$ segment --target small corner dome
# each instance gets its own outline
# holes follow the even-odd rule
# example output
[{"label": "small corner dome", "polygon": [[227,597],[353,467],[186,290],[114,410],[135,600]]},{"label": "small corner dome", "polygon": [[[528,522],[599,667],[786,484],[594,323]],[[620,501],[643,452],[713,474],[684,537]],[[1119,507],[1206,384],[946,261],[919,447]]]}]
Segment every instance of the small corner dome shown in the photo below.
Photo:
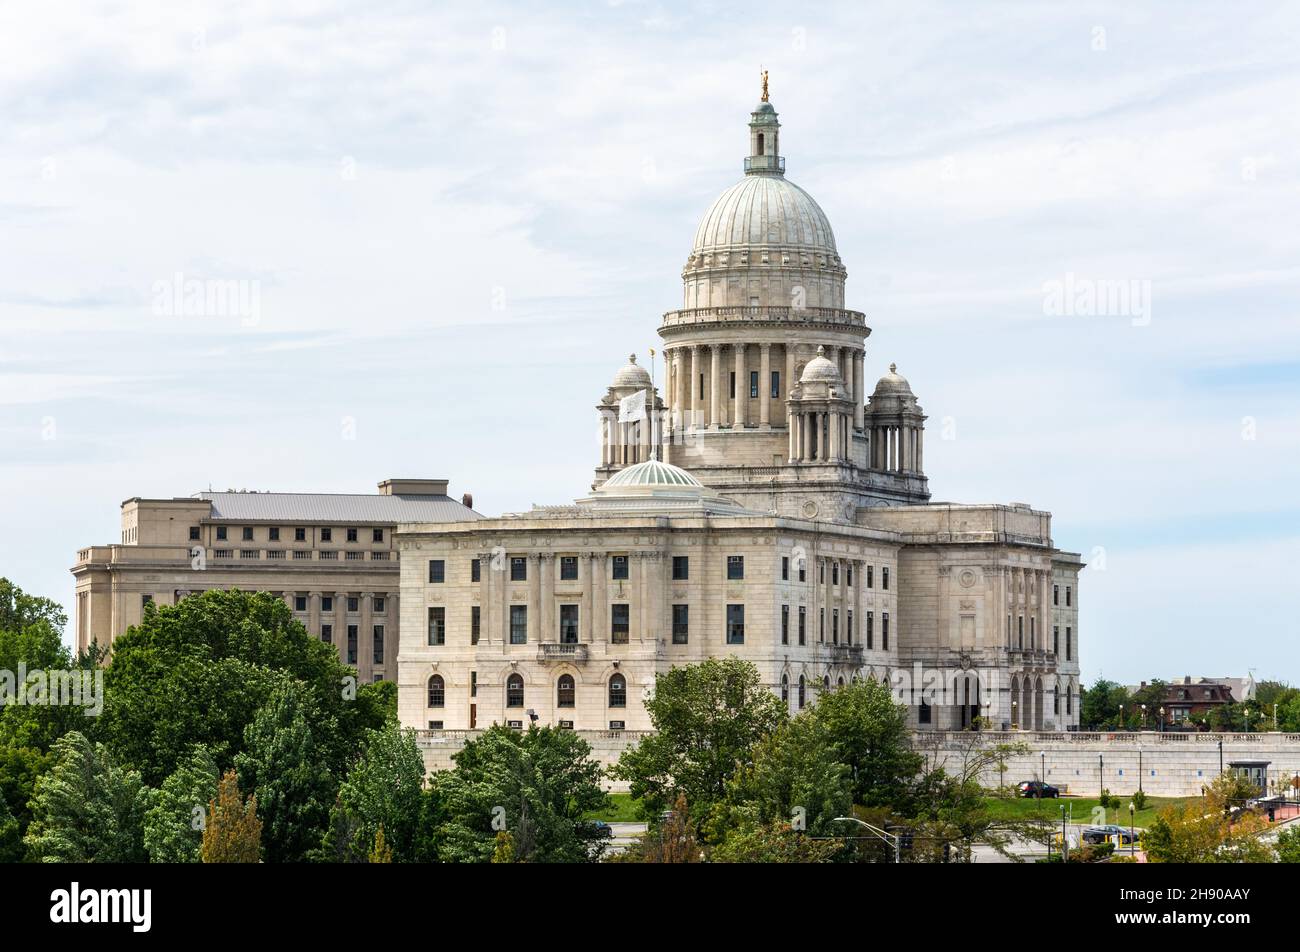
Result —
[{"label": "small corner dome", "polygon": [[611,385],[614,388],[630,388],[637,389],[650,388],[652,384],[650,375],[646,369],[636,363],[636,355],[632,353],[629,357],[630,362],[617,372]]},{"label": "small corner dome", "polygon": [[616,493],[623,490],[661,487],[683,489],[704,489],[703,485],[693,475],[677,466],[658,460],[647,460],[622,469],[599,487],[598,493]]},{"label": "small corner dome", "polygon": [[897,373],[895,364],[891,363],[887,374],[880,379],[875,387],[874,394],[879,395],[894,394],[913,395],[910,385],[906,379]]},{"label": "small corner dome", "polygon": [[819,345],[817,355],[805,367],[800,377],[800,383],[825,383],[837,385],[842,384],[842,379],[839,371],[835,364],[824,356],[824,347]]}]

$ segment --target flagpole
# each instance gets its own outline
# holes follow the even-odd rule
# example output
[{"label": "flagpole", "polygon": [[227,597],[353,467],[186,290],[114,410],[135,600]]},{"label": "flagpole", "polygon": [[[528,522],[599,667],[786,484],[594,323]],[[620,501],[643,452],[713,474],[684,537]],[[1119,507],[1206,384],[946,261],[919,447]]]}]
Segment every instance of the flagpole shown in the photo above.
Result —
[{"label": "flagpole", "polygon": [[650,404],[651,422],[650,431],[652,459],[660,460],[660,452],[657,439],[657,425],[658,421],[655,379],[656,357],[656,352],[654,348],[648,348],[651,359],[651,366],[652,388],[650,394]]}]

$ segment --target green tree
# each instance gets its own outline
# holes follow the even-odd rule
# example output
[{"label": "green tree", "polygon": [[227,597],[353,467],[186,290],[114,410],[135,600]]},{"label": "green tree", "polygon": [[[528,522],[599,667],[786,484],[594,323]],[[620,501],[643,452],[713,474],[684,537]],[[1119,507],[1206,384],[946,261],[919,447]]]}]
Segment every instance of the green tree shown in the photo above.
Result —
[{"label": "green tree", "polygon": [[912,749],[905,705],[896,702],[887,685],[868,679],[821,695],[811,713],[817,731],[835,761],[847,767],[854,802],[867,806],[896,804],[905,797],[911,784],[923,766],[923,757]]},{"label": "green tree", "polygon": [[340,662],[335,648],[309,635],[281,599],[266,593],[209,591],[147,613],[145,619],[116,640],[106,678],[107,701],[99,726],[103,740],[118,757],[140,770],[147,783],[159,785],[196,743],[216,750],[224,770],[244,748],[245,730],[282,680],[295,680],[306,684],[325,730],[318,730],[315,743],[335,776],[341,776],[358,751],[366,730],[383,726],[390,714],[391,687],[357,686],[355,671]]},{"label": "green tree", "polygon": [[144,844],[152,863],[197,863],[201,861],[200,853],[208,806],[217,796],[220,776],[216,760],[206,747],[198,746],[162,784],[145,816],[144,823]]},{"label": "green tree", "polygon": [[[830,728],[848,719],[838,716],[823,719],[817,712],[833,695],[824,695],[816,707],[805,710],[756,743],[749,763],[741,766],[728,784],[726,822],[733,827],[776,826],[793,823],[809,834],[818,835],[841,832],[831,821],[850,812],[854,794],[852,768],[836,758],[841,748]],[[733,834],[714,827],[713,838],[720,839]]]},{"label": "green tree", "polygon": [[0,631],[20,631],[40,622],[44,622],[54,629],[60,631],[67,625],[67,616],[59,604],[47,598],[25,594],[16,584],[6,578],[0,577]]},{"label": "green tree", "polygon": [[710,861],[722,863],[819,863],[832,862],[843,850],[842,844],[835,840],[816,839],[794,830],[787,824],[746,826],[728,836],[726,840],[712,849],[709,854]]},{"label": "green tree", "polygon": [[340,786],[322,842],[321,857],[327,860],[366,863],[381,825],[384,830],[385,841],[395,862],[414,861],[424,806],[422,787],[425,773],[423,758],[411,731],[390,726],[367,732],[361,755]]},{"label": "green tree", "polygon": [[25,851],[22,841],[22,831],[18,820],[9,807],[3,796],[0,794],[0,862],[11,863],[21,861]]},{"label": "green tree", "polygon": [[645,704],[655,732],[624,752],[610,774],[629,783],[631,792],[651,817],[659,814],[680,795],[685,795],[698,825],[726,795],[726,785],[741,765],[749,762],[754,745],[788,719],[785,705],[760,682],[757,669],[750,663],[732,657],[673,668],[656,676],[654,695]]},{"label": "green tree", "polygon": [[232,769],[227,771],[219,781],[217,797],[210,801],[200,849],[201,861],[206,864],[219,863],[256,863],[260,861],[261,823],[257,816],[257,802],[255,794],[245,799],[239,788],[237,773]]},{"label": "green tree", "polygon": [[496,723],[456,754],[454,769],[437,773],[432,779],[433,794],[441,804],[441,823],[437,835],[443,860],[455,862],[487,862],[493,857],[502,823],[511,836],[511,853],[513,862],[583,862],[598,858],[606,837],[606,829],[585,819],[586,814],[605,807],[609,801],[601,786],[602,769],[591,757],[591,747],[572,731],[534,726],[523,732]]},{"label": "green tree", "polygon": [[103,745],[95,745],[79,732],[71,732],[54,743],[55,766],[37,781],[32,806],[34,816],[24,839],[34,859],[47,862],[142,862],[147,860],[143,842],[143,824],[150,797],[138,773],[115,765]]},{"label": "green tree", "polygon": [[241,788],[256,794],[262,829],[262,846],[266,862],[294,862],[306,860],[309,852],[320,844],[338,786],[317,740],[317,731],[332,732],[333,724],[318,711],[312,692],[300,681],[281,680],[244,732],[244,749],[234,758]]},{"label": "green tree", "polygon": [[0,796],[8,805],[10,811],[17,821],[21,839],[26,833],[32,817],[30,804],[37,780],[52,767],[56,760],[54,753],[44,753],[36,748],[5,745],[0,745]]},{"label": "green tree", "polygon": [[1300,827],[1288,827],[1279,832],[1276,847],[1278,861],[1282,863],[1300,863]]},{"label": "green tree", "polygon": [[1126,722],[1138,709],[1130,701],[1127,689],[1115,682],[1104,679],[1100,679],[1083,690],[1080,697],[1080,723],[1081,729],[1090,731],[1112,729],[1128,725],[1120,724],[1120,707],[1124,705]]}]

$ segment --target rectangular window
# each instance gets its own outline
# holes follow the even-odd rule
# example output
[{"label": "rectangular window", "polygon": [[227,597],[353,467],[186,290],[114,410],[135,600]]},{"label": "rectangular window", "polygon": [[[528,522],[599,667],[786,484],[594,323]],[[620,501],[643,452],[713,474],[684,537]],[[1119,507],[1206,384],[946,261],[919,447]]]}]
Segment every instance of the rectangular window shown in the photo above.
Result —
[{"label": "rectangular window", "polygon": [[780,371],[771,371],[770,394],[772,398],[779,398],[781,394],[780,389]]},{"label": "rectangular window", "polygon": [[882,585],[881,586],[882,590],[889,590],[889,575],[890,573],[888,565],[887,567],[882,567],[881,578]]},{"label": "rectangular window", "polygon": [[223,541],[227,540],[227,527],[223,526],[218,526],[216,529],[216,539],[219,541]]},{"label": "rectangular window", "polygon": [[470,671],[470,697],[477,697],[477,671]]},{"label": "rectangular window", "polygon": [[825,560],[819,560],[818,565],[819,570],[818,575],[818,584],[825,584]]},{"label": "rectangular window", "polygon": [[299,527],[294,529],[294,541],[299,542],[306,541],[306,531],[305,527]]},{"label": "rectangular window", "polygon": [[611,604],[611,644],[625,644],[629,643],[630,615],[630,606],[626,603]]},{"label": "rectangular window", "polygon": [[472,606],[471,611],[471,644],[475,645],[479,644],[481,620],[481,611],[480,606]]},{"label": "rectangular window", "polygon": [[781,564],[781,576],[783,581],[789,581],[789,557],[782,557]]},{"label": "rectangular window", "polygon": [[672,609],[672,644],[687,644],[689,639],[689,606],[685,604],[673,604]]},{"label": "rectangular window", "polygon": [[819,609],[819,643],[825,643],[826,611],[824,607]]},{"label": "rectangular window", "polygon": [[931,709],[929,704],[922,701],[918,708],[918,723],[923,724],[927,724],[931,723]]},{"label": "rectangular window", "polygon": [[612,579],[617,580],[625,580],[629,578],[628,556],[614,556],[612,559]]},{"label": "rectangular window", "polygon": [[346,531],[346,541],[349,543],[354,543],[358,541],[358,528],[348,528]]},{"label": "rectangular window", "polygon": [[428,610],[428,646],[440,646],[445,645],[446,633],[445,606],[430,606]]},{"label": "rectangular window", "polygon": [[201,537],[200,527],[196,526],[189,527],[189,539],[192,541],[199,541]]},{"label": "rectangular window", "polygon": [[759,395],[759,371],[750,371],[750,398],[757,398]]},{"label": "rectangular window", "polygon": [[372,599],[373,611],[376,613],[385,613],[386,601],[384,597],[377,596]]},{"label": "rectangular window", "polygon": [[783,604],[781,607],[781,645],[789,645],[790,614],[789,606]]},{"label": "rectangular window", "polygon": [[242,530],[242,541],[252,541],[254,538],[254,532],[252,527],[244,527]]},{"label": "rectangular window", "polygon": [[142,607],[151,604],[153,601],[153,594],[143,594],[142,597]]},{"label": "rectangular window", "polygon": [[332,528],[320,528],[320,540],[323,542],[332,542]]},{"label": "rectangular window", "polygon": [[846,565],[846,585],[851,587],[853,584],[853,569],[852,564]]},{"label": "rectangular window", "polygon": [[1059,585],[1053,585],[1053,605],[1059,605],[1059,593],[1060,595]]},{"label": "rectangular window", "polygon": [[270,541],[279,541],[280,537],[280,531],[279,527],[270,527],[268,530]]},{"label": "rectangular window", "polygon": [[321,627],[321,640],[325,642],[332,642],[332,624],[323,624]]},{"label": "rectangular window", "polygon": [[832,585],[839,585],[839,562],[832,562]]},{"label": "rectangular window", "polygon": [[476,558],[471,560],[470,569],[471,567],[471,582],[477,582],[481,581],[481,564],[480,560]]},{"label": "rectangular window", "polygon": [[358,656],[358,625],[349,625],[347,628],[347,663],[356,665]]},{"label": "rectangular window", "polygon": [[566,556],[561,558],[560,567],[560,576],[561,580],[570,581],[578,579],[578,562],[577,557],[571,556]]},{"label": "rectangular window", "polygon": [[1069,607],[1072,605],[1072,590],[1070,586],[1066,586],[1066,606]]},{"label": "rectangular window", "polygon": [[577,644],[579,640],[579,604],[560,604],[560,640],[562,644]]},{"label": "rectangular window", "polygon": [[375,625],[372,630],[373,658],[373,664],[383,664],[384,660],[384,625]]},{"label": "rectangular window", "polygon": [[510,643],[517,645],[527,643],[527,605],[510,605]]},{"label": "rectangular window", "polygon": [[744,556],[728,556],[727,561],[727,578],[730,580],[742,580],[744,577]]},{"label": "rectangular window", "polygon": [[1017,648],[1024,648],[1024,616],[1017,616]]},{"label": "rectangular window", "polygon": [[854,637],[854,614],[852,609],[847,610],[846,629],[846,644],[852,645]]},{"label": "rectangular window", "polygon": [[734,371],[730,371],[729,374],[729,398],[734,400],[736,395],[736,375]]},{"label": "rectangular window", "polygon": [[702,372],[699,376],[698,399],[702,400],[704,399],[705,379],[704,375]]},{"label": "rectangular window", "polygon": [[672,559],[672,580],[687,580],[689,577],[689,558],[686,556],[674,556]]},{"label": "rectangular window", "polygon": [[326,613],[334,611],[333,598],[329,596],[322,596],[321,601],[321,611]]},{"label": "rectangular window", "polygon": [[1066,660],[1072,660],[1072,628],[1067,625],[1066,632]]},{"label": "rectangular window", "polygon": [[866,619],[866,648],[873,651],[874,645],[874,612],[868,611]]},{"label": "rectangular window", "polygon": [[832,644],[838,645],[839,641],[839,608],[832,609]]},{"label": "rectangular window", "polygon": [[881,628],[882,640],[882,650],[889,651],[889,616],[888,612],[882,612],[882,624]]},{"label": "rectangular window", "polygon": [[744,612],[746,607],[742,604],[728,604],[726,611],[727,615],[726,630],[726,642],[730,645],[744,645],[745,633]]},{"label": "rectangular window", "polygon": [[511,557],[510,576],[511,581],[525,581],[527,578],[527,560],[523,557]]},{"label": "rectangular window", "polygon": [[359,611],[359,598],[354,596],[347,597],[347,611],[351,613],[355,613]]},{"label": "rectangular window", "polygon": [[1060,630],[1059,626],[1053,626],[1053,651],[1056,655],[1060,653],[1060,647],[1059,640]]},{"label": "rectangular window", "polygon": [[874,565],[866,565],[866,588],[870,589],[873,588],[874,582]]},{"label": "rectangular window", "polygon": [[381,528],[376,528],[372,530],[372,541],[376,543],[380,543],[384,541],[384,530]]},{"label": "rectangular window", "polygon": [[307,611],[307,597],[303,596],[295,596],[294,600],[295,604],[295,611],[299,612],[303,612]]},{"label": "rectangular window", "polygon": [[806,558],[800,558],[798,564],[798,582],[804,582],[807,580],[806,565]]},{"label": "rectangular window", "polygon": [[800,605],[798,611],[798,645],[806,645],[807,611],[806,606]]}]

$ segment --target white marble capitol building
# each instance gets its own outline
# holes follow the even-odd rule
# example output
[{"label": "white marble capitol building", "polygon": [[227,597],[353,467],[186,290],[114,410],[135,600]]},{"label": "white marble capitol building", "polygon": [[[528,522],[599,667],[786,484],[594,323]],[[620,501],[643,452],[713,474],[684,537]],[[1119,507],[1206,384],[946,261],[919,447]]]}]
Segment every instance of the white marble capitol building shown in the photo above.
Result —
[{"label": "white marble capitol building", "polygon": [[[590,493],[575,502],[492,518],[400,526],[400,718],[405,725],[437,734],[533,720],[597,733],[649,728],[642,700],[660,671],[710,657],[737,656],[756,664],[764,681],[795,710],[854,678],[887,679],[909,704],[918,729],[961,729],[982,715],[995,727],[1065,729],[1078,724],[1078,556],[1053,547],[1049,514],[1023,505],[934,503],[924,471],[924,413],[910,384],[893,365],[867,390],[866,317],[845,306],[846,271],[828,218],[813,197],[786,178],[777,112],[765,96],[751,114],[743,176],[704,212],[683,266],[683,303],[661,319],[666,380],[660,393],[636,358],[618,371],[597,406],[603,442]],[[643,391],[647,413],[627,412]]]}]

